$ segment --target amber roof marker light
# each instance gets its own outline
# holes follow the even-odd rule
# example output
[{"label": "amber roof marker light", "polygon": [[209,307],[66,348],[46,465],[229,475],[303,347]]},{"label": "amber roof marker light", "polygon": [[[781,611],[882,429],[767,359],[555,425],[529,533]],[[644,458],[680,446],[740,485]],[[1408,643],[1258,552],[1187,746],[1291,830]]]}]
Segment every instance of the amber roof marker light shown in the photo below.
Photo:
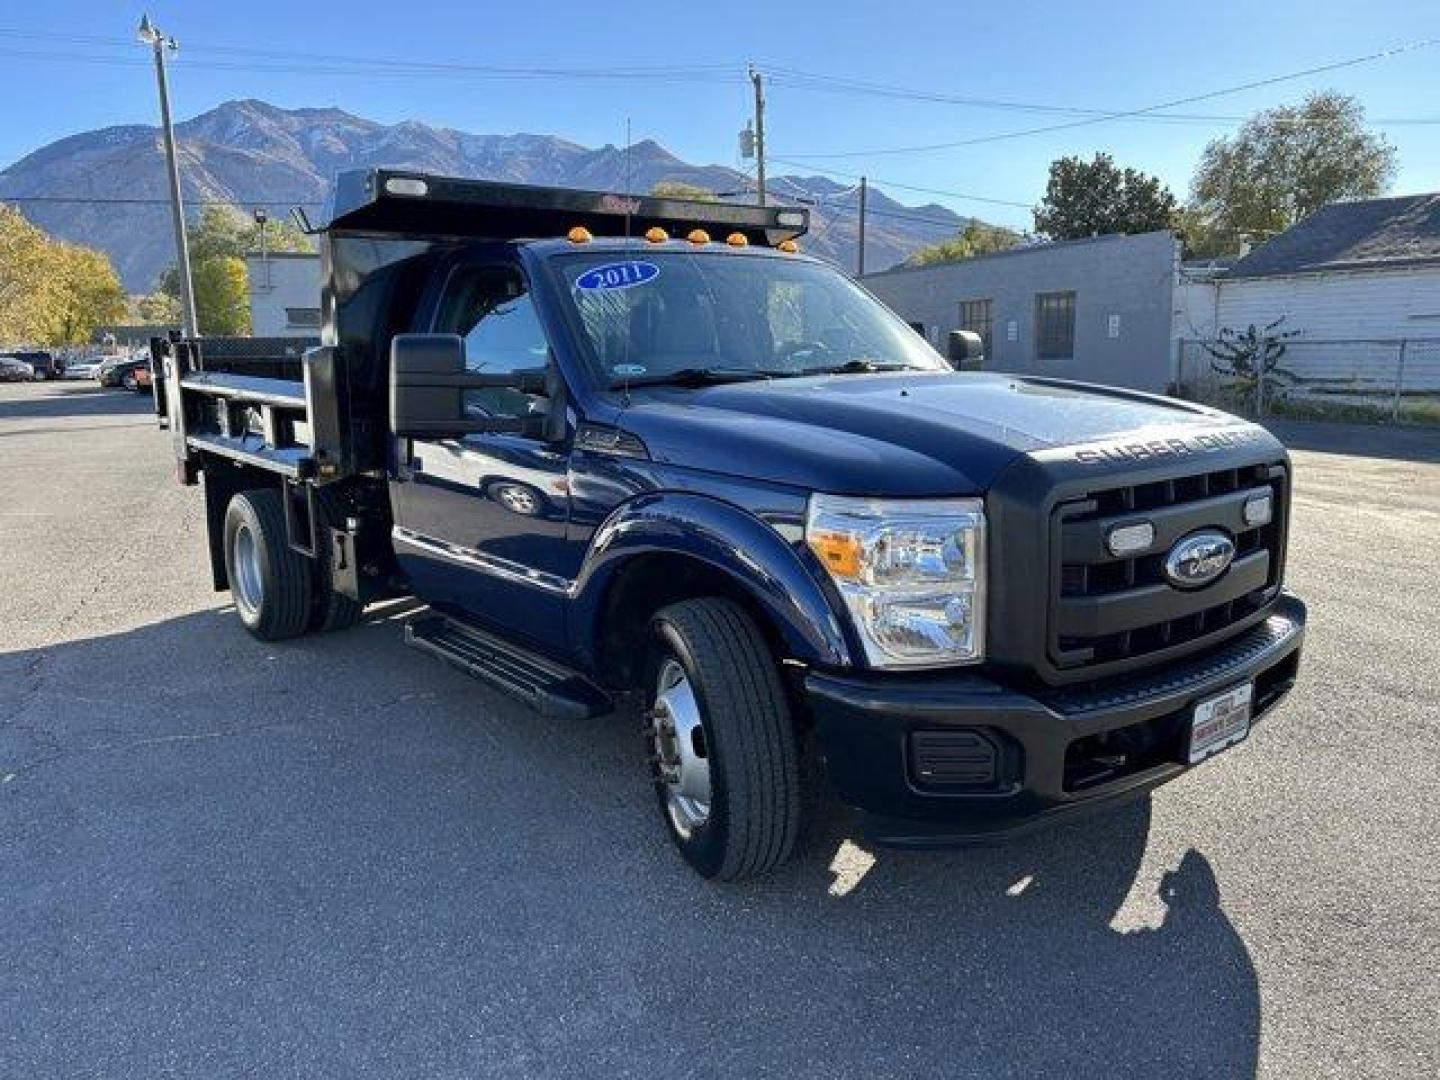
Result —
[{"label": "amber roof marker light", "polygon": [[777,249],[785,253],[797,253],[799,249],[798,243],[792,239],[786,239],[776,245]]},{"label": "amber roof marker light", "polygon": [[593,236],[589,229],[582,226],[574,226],[567,232],[567,238],[571,243],[578,244],[582,244],[590,242],[593,238]]},{"label": "amber roof marker light", "polygon": [[669,239],[669,235],[666,230],[658,226],[653,226],[645,232],[644,237],[647,241],[653,244],[663,243]]},{"label": "amber roof marker light", "polygon": [[705,229],[695,228],[688,233],[686,238],[691,243],[697,245],[702,245],[710,242],[711,238],[709,233]]}]

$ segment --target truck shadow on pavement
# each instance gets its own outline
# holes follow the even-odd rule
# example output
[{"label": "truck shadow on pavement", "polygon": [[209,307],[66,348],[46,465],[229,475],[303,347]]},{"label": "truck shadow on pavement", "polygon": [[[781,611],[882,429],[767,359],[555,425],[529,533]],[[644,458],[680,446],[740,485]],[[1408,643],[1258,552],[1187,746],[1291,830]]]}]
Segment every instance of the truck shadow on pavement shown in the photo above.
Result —
[{"label": "truck shadow on pavement", "polygon": [[633,717],[577,725],[547,721],[400,644],[402,610],[390,610],[350,632],[268,647],[246,637],[229,611],[206,611],[113,635],[0,655],[0,953],[7,958],[0,1019],[16,1074],[492,1075],[574,1076],[1253,1076],[1261,1010],[1256,974],[1204,854],[1190,849],[1173,868],[1145,867],[1149,803],[998,847],[943,853],[872,851],[834,807],[811,830],[800,858],[766,880],[740,885],[706,884],[685,868],[662,835]]}]

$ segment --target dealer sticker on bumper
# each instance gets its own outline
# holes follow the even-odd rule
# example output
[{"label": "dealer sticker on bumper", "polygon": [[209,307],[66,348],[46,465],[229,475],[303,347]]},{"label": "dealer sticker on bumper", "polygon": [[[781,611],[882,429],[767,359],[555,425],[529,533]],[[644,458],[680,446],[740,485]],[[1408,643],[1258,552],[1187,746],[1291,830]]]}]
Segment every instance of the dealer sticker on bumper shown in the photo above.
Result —
[{"label": "dealer sticker on bumper", "polygon": [[1222,750],[1243,740],[1250,730],[1254,687],[1251,682],[1197,703],[1193,714],[1188,763],[1195,764]]}]

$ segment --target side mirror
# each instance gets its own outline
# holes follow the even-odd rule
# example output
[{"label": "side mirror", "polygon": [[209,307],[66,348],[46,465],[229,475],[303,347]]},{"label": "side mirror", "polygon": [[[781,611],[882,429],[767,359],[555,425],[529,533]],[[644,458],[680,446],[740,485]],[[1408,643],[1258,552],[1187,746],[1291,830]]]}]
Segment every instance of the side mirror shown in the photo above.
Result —
[{"label": "side mirror", "polygon": [[951,366],[956,370],[963,370],[967,368],[978,368],[984,356],[982,338],[972,331],[958,330],[949,331],[947,355]]},{"label": "side mirror", "polygon": [[518,372],[489,375],[466,371],[464,341],[456,334],[403,334],[393,337],[390,355],[390,426],[393,434],[401,437],[440,438],[479,433],[532,433],[542,421],[542,417],[474,419],[465,410],[465,390],[508,388],[524,394],[545,394],[545,375],[535,372]]}]

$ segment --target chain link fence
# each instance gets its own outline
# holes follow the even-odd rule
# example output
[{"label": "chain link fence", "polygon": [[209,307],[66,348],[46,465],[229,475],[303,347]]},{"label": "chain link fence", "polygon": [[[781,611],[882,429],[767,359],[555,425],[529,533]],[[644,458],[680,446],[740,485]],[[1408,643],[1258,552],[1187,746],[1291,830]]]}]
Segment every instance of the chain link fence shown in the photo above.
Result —
[{"label": "chain link fence", "polygon": [[1231,361],[1216,355],[1216,342],[1197,339],[1177,341],[1175,396],[1254,418],[1275,417],[1389,424],[1440,424],[1440,338],[1401,338],[1397,339],[1289,340],[1270,374],[1260,379],[1247,372],[1236,372]]}]

